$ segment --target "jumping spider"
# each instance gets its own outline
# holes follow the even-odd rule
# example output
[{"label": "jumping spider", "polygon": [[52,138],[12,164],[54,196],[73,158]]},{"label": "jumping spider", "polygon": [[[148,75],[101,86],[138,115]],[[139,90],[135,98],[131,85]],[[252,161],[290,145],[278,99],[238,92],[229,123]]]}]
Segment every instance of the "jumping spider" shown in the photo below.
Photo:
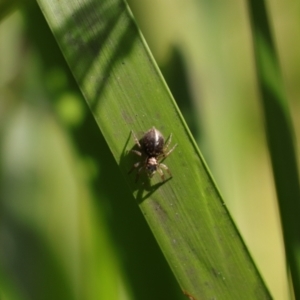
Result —
[{"label": "jumping spider", "polygon": [[138,168],[136,178],[136,182],[137,182],[140,174],[144,169],[150,179],[157,171],[164,182],[165,178],[163,170],[166,170],[171,177],[172,177],[171,173],[168,167],[164,164],[159,162],[167,157],[176,148],[177,144],[176,144],[169,150],[168,150],[172,137],[171,133],[166,144],[163,135],[154,127],[153,127],[145,133],[143,137],[139,141],[133,131],[131,131],[133,137],[135,142],[140,149],[140,151],[134,150],[130,151],[141,157],[144,156],[139,162],[135,163],[129,172],[130,174],[134,169]]}]

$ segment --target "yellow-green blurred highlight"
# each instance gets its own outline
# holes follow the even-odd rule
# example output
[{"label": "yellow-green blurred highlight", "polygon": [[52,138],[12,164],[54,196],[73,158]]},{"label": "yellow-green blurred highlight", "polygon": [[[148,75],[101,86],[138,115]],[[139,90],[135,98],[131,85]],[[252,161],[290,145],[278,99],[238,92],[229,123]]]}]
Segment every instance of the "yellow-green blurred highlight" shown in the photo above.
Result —
[{"label": "yellow-green blurred highlight", "polygon": [[56,104],[57,113],[59,114],[61,120],[67,125],[71,127],[78,125],[83,121],[84,115],[83,115],[85,111],[82,106],[83,106],[83,99],[78,97],[76,94],[68,93],[64,93],[66,94],[61,95],[57,101]]},{"label": "yellow-green blurred highlight", "polygon": [[[69,146],[66,138],[51,116],[29,107],[24,103],[15,112],[4,134],[2,155],[3,167],[2,193],[3,197],[3,211],[2,228],[5,232],[7,240],[1,241],[7,246],[11,243],[15,243],[22,254],[30,250],[30,254],[20,256],[4,247],[5,263],[17,263],[19,258],[25,260],[21,263],[17,264],[19,281],[23,279],[21,273],[32,275],[26,275],[29,282],[29,298],[52,299],[61,293],[60,299],[92,299],[96,297],[112,299],[124,299],[128,297],[117,297],[123,293],[123,282],[100,214],[95,210],[87,181],[82,180],[76,155]],[[41,240],[50,255],[46,257],[37,240]],[[56,282],[47,284],[43,281],[55,275]],[[57,285],[62,291],[54,289],[51,293],[51,285]],[[48,293],[48,297],[42,297],[43,293]],[[48,260],[53,261],[50,265]]]},{"label": "yellow-green blurred highlight", "polygon": [[[1,193],[0,257],[1,281],[1,299],[132,299],[131,294],[110,238],[107,227],[100,209],[101,203],[95,200],[90,188],[91,182],[97,177],[99,170],[91,158],[81,158],[58,120],[72,127],[80,125],[84,117],[83,103],[77,94],[70,92],[61,93],[56,103],[57,115],[49,104],[48,96],[45,92],[40,63],[32,46],[26,44],[26,37],[19,35],[19,40],[15,33],[21,33],[23,25],[20,13],[16,12],[0,24],[0,55],[1,59],[0,94],[0,117],[1,127],[0,131]],[[47,78],[48,89],[63,89],[67,82],[57,68]]]}]

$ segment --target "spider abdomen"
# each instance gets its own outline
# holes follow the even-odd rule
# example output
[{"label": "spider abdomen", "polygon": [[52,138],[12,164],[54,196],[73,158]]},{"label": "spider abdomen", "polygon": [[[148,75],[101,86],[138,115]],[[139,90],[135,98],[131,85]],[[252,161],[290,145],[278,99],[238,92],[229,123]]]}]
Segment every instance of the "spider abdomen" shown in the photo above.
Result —
[{"label": "spider abdomen", "polygon": [[162,135],[157,129],[153,127],[148,131],[147,131],[143,137],[140,141],[140,142],[142,149],[147,156],[152,157],[156,157],[161,154],[163,153],[164,147],[164,139]]}]

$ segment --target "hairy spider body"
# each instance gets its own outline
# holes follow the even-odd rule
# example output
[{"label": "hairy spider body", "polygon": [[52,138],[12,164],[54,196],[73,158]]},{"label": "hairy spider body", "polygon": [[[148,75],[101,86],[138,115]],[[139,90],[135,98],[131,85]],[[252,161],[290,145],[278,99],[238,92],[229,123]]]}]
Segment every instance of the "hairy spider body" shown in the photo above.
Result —
[{"label": "hairy spider body", "polygon": [[143,158],[142,160],[134,164],[129,173],[134,169],[137,169],[136,181],[138,181],[139,175],[144,169],[150,178],[157,172],[158,172],[163,182],[165,178],[163,170],[167,171],[172,178],[171,173],[169,169],[166,165],[159,162],[165,158],[176,148],[177,144],[175,144],[168,152],[167,150],[171,142],[172,135],[171,133],[166,145],[163,135],[154,127],[153,127],[145,133],[143,137],[139,141],[133,131],[131,131],[135,142],[141,151],[135,150],[130,151]]}]

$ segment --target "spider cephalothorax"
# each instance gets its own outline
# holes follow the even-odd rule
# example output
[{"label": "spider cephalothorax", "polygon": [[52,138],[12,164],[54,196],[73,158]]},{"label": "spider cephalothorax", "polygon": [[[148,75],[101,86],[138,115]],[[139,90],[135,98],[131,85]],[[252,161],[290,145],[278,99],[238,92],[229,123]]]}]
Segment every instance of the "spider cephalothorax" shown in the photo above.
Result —
[{"label": "spider cephalothorax", "polygon": [[138,180],[140,173],[144,170],[146,171],[147,175],[151,178],[157,171],[164,182],[164,176],[163,169],[167,171],[172,178],[171,173],[166,165],[159,162],[160,161],[168,156],[175,148],[177,145],[176,143],[169,151],[167,150],[171,142],[172,134],[170,136],[166,145],[163,135],[154,127],[153,127],[145,133],[143,137],[139,141],[133,131],[131,131],[135,142],[140,149],[140,151],[136,150],[130,150],[142,158],[139,162],[135,163],[129,173],[134,169],[138,168],[137,172],[136,181]]}]

